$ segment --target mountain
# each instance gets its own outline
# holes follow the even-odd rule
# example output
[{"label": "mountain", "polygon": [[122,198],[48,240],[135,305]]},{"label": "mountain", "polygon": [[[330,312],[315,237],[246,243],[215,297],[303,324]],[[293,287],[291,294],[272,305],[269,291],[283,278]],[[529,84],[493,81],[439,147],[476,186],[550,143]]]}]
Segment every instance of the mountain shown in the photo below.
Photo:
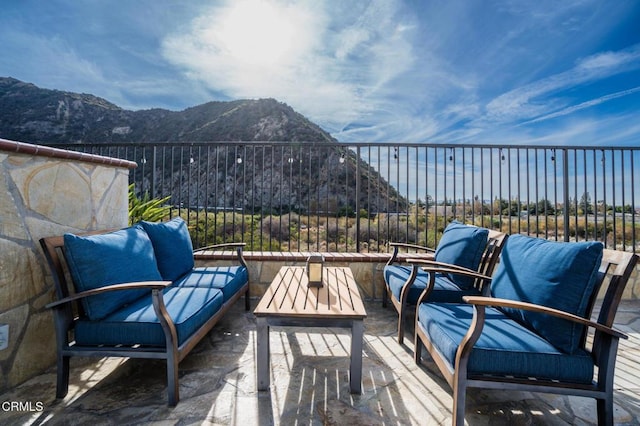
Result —
[{"label": "mountain", "polygon": [[279,141],[338,142],[330,135],[285,104],[272,99],[244,100],[225,102],[210,102],[180,111],[157,109],[133,111],[123,109],[103,99],[92,95],[45,89],[11,78],[0,78],[0,137],[8,139],[49,145],[79,143],[120,143],[124,142],[141,143],[219,141]]},{"label": "mountain", "polygon": [[[210,155],[193,158],[194,165],[189,169],[205,182],[216,171],[214,186],[225,189],[204,193],[202,188],[188,184],[182,175],[181,156],[173,156],[173,150],[164,153],[155,168],[146,165],[138,187],[161,187],[163,182],[176,182],[170,189],[173,200],[198,200],[208,206],[243,207],[251,206],[256,211],[280,211],[312,205],[314,199],[323,200],[331,198],[331,202],[315,210],[347,211],[355,207],[355,171],[360,170],[360,178],[375,197],[360,193],[360,205],[371,213],[404,207],[407,203],[375,170],[323,130],[287,105],[273,99],[245,100],[207,103],[176,112],[163,109],[132,111],[123,109],[104,99],[92,95],[45,89],[11,78],[0,78],[0,138],[46,145],[69,145],[100,144],[155,144],[206,143]],[[243,168],[239,168],[228,157],[228,145],[217,143],[230,141],[265,142],[295,142],[289,147],[319,144],[305,150],[309,156],[297,167],[290,166],[291,154],[287,155],[282,147],[267,155],[263,149],[248,143],[242,148],[246,153]],[[269,182],[280,182],[272,187]],[[131,161],[141,160],[132,156]],[[336,168],[337,163],[345,166]]]}]

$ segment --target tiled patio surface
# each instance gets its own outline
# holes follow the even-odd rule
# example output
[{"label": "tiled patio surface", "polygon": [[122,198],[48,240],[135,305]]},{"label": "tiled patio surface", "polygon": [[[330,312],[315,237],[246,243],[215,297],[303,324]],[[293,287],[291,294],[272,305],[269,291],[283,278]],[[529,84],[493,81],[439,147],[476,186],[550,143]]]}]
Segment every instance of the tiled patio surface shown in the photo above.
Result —
[{"label": "tiled patio surface", "polygon": [[[348,390],[349,334],[341,329],[317,329],[273,328],[271,335],[272,384],[269,392],[256,392],[255,343],[255,318],[238,304],[227,316],[180,365],[180,403],[174,408],[166,407],[165,368],[162,362],[140,360],[96,359],[73,359],[70,392],[64,400],[55,400],[55,369],[0,396],[1,401],[31,402],[35,411],[0,411],[0,424],[99,425],[105,424],[206,425],[409,425],[450,424],[452,403],[451,391],[432,364],[426,360],[421,366],[415,365],[412,356],[413,345],[410,337],[402,347],[395,340],[396,315],[391,308],[382,309],[379,302],[368,302],[363,359],[363,395],[351,395]],[[540,424],[592,424],[596,422],[595,401],[591,399],[519,392],[469,390],[466,420],[471,425],[500,424],[509,425]],[[640,302],[623,302],[615,326],[630,335],[630,339],[622,343],[618,358],[615,385],[616,424],[640,425]],[[40,402],[44,410],[36,411]]]}]

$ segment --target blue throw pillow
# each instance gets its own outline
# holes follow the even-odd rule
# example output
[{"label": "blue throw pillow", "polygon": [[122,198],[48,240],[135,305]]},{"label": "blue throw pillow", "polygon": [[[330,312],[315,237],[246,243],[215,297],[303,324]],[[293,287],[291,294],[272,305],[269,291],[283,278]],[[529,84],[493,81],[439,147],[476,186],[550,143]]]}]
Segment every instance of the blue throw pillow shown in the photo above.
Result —
[{"label": "blue throw pillow", "polygon": [[175,281],[194,268],[193,247],[186,223],[182,218],[177,217],[167,222],[157,223],[142,221],[140,223],[151,239],[159,270],[164,280]]},{"label": "blue throw pillow", "polygon": [[[604,247],[600,242],[556,242],[514,234],[507,241],[501,255],[501,260],[498,266],[491,285],[491,293],[494,297],[533,303],[568,312],[583,317],[587,314],[589,301],[595,289]],[[514,309],[503,309],[507,315],[533,330],[559,349],[573,354],[578,348],[584,330],[583,326],[549,315]]]},{"label": "blue throw pillow", "polygon": [[[135,226],[117,231],[103,234],[88,236],[79,236],[68,233],[64,235],[64,250],[72,279],[78,292],[85,291],[114,284],[142,281],[158,281],[163,280],[157,267],[153,247],[149,238],[141,227]],[[119,308],[151,292],[145,289],[108,292],[82,299],[85,314],[92,320],[102,319]]]},{"label": "blue throw pillow", "polygon": [[[436,249],[435,256],[436,261],[452,264],[468,268],[472,270],[477,270],[488,241],[488,229],[465,225],[457,221],[452,221],[445,229]],[[450,279],[464,290],[469,289],[473,284],[474,278],[459,275],[451,274]]]}]

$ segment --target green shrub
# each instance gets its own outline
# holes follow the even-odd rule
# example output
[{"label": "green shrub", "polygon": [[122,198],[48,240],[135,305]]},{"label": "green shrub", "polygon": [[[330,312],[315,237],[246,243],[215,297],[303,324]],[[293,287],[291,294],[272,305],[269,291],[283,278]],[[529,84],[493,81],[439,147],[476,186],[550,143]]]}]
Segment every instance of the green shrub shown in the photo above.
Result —
[{"label": "green shrub", "polygon": [[134,190],[134,183],[129,186],[128,200],[129,204],[129,224],[131,225],[142,220],[153,222],[160,221],[169,215],[170,207],[165,203],[172,197],[168,196],[160,199],[151,199],[149,194],[146,192],[142,198],[138,198]]}]

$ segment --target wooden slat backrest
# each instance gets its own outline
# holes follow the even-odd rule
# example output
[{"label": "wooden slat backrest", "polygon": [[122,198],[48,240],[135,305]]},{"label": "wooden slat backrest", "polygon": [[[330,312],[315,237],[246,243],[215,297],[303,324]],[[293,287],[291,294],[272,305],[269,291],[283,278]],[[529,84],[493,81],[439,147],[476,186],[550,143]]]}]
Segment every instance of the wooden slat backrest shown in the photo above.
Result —
[{"label": "wooden slat backrest", "polygon": [[[605,249],[599,270],[600,285],[606,286],[604,296],[602,300],[597,322],[610,327],[612,326],[614,321],[616,312],[627,283],[637,263],[638,256],[632,253],[608,249]],[[592,296],[590,313],[600,292],[596,290]]]},{"label": "wooden slat backrest", "polygon": [[[489,230],[487,245],[484,250],[481,262],[478,269],[478,272],[483,275],[492,276],[494,268],[497,264],[503,247],[508,237],[506,233],[494,230]],[[473,286],[482,292],[483,289],[488,287],[484,281],[477,278]]]}]

